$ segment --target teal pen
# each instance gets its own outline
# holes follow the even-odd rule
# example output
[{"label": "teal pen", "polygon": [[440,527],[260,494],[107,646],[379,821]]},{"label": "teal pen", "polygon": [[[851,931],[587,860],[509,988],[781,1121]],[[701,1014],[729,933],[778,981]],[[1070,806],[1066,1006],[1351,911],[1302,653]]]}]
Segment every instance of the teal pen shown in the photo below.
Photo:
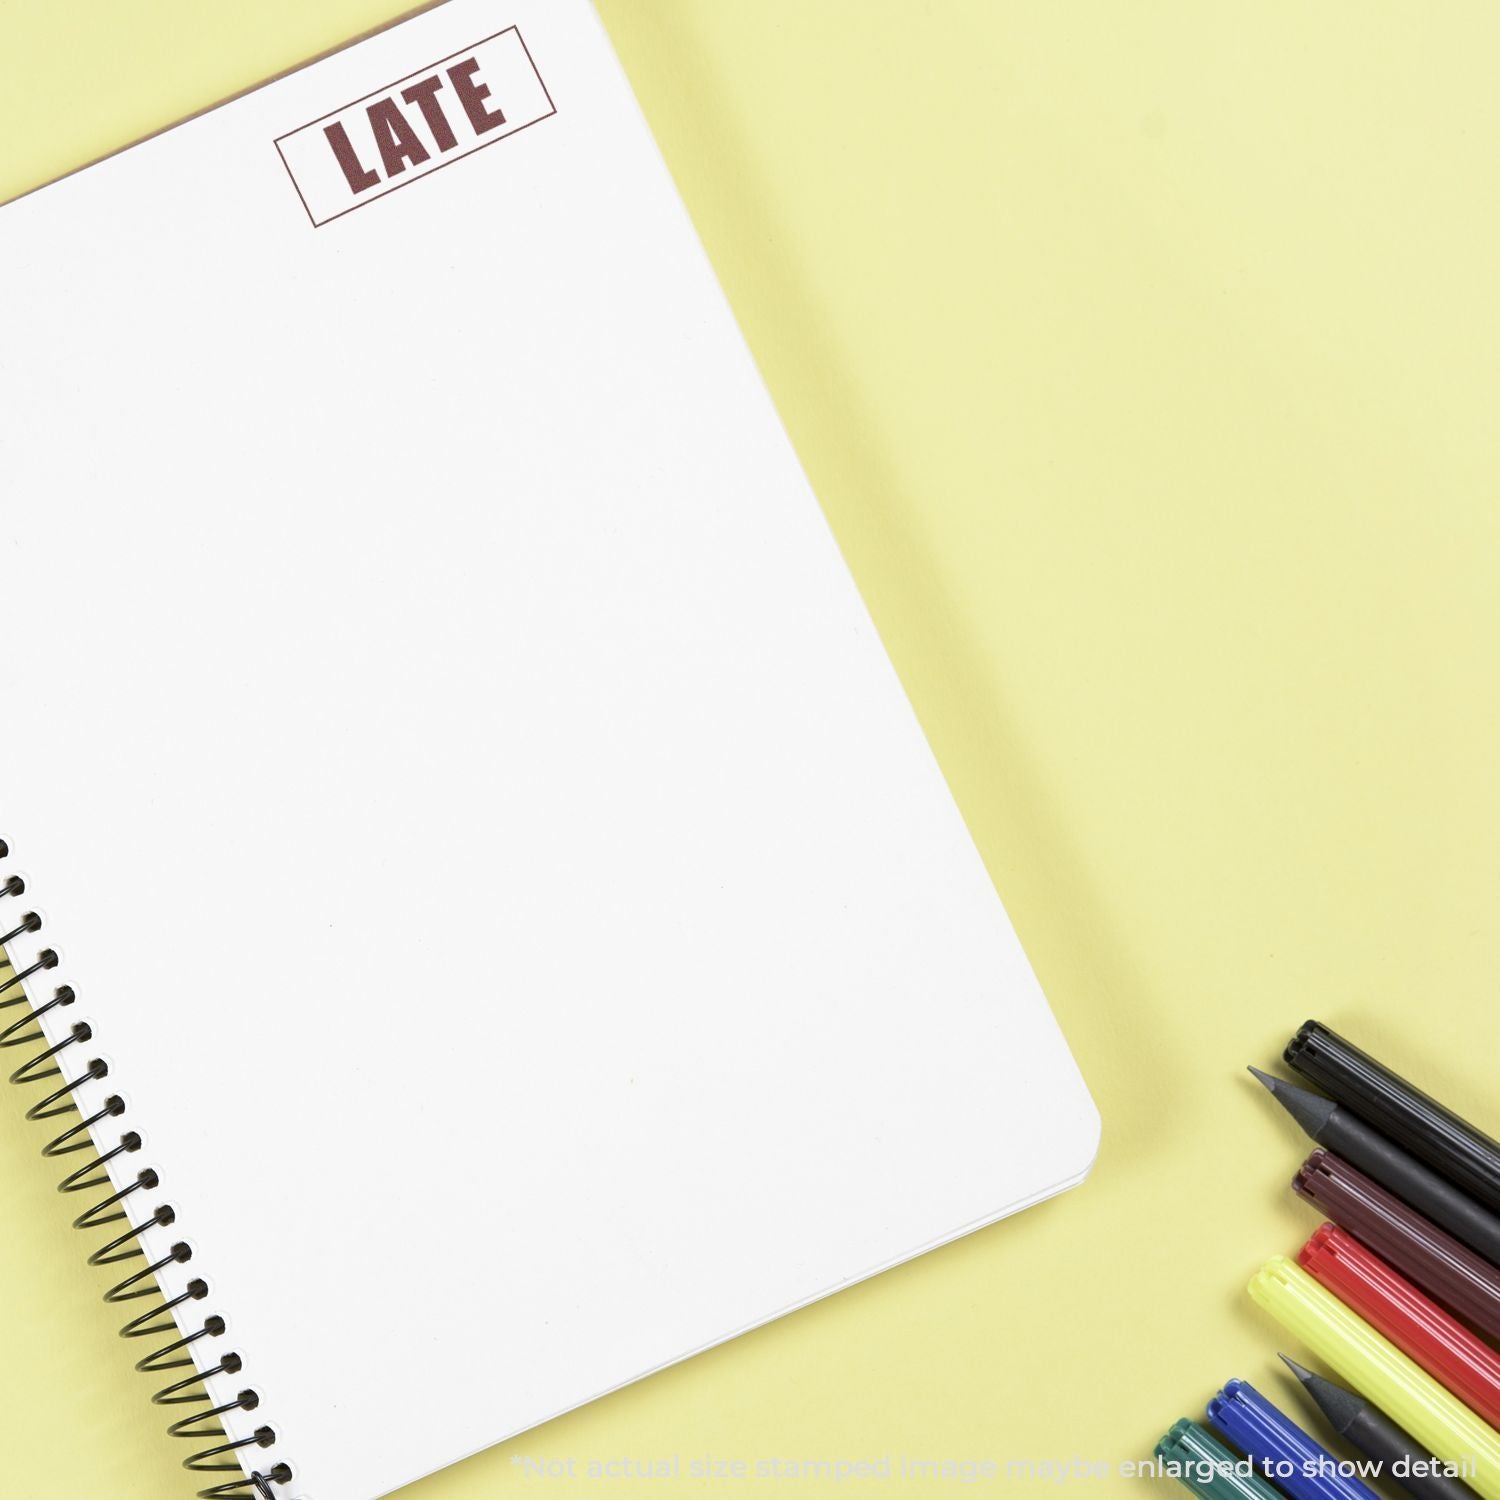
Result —
[{"label": "teal pen", "polygon": [[1154,1451],[1168,1477],[1175,1478],[1201,1500],[1282,1500],[1276,1489],[1253,1473],[1231,1452],[1202,1427],[1188,1419],[1181,1419],[1157,1444]]}]

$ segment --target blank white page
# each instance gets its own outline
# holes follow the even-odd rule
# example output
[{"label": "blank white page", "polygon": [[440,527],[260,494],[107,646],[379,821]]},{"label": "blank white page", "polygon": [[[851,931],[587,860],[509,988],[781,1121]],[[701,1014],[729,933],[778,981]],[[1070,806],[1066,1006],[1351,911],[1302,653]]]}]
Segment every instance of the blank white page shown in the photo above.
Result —
[{"label": "blank white page", "polygon": [[[144,1143],[127,1168],[155,1165],[179,1221],[150,1247],[184,1238],[212,1295],[183,1318],[222,1311],[245,1376],[264,1401],[233,1433],[270,1423],[300,1498],[368,1500],[593,1397],[1073,1183],[1096,1146],[1095,1111],[780,425],[596,17],[582,0],[453,1],[0,210],[0,503],[8,737],[0,827],[46,925],[14,957],[51,943],[63,961],[32,998],[70,982],[112,1073],[84,1102],[116,1089]],[[516,26],[534,70],[503,40],[468,83],[494,82],[477,118],[510,112],[488,143],[354,187],[382,159],[354,138],[355,178],[344,177],[329,134],[277,139]],[[443,75],[453,125],[475,130],[459,81]],[[407,124],[435,159],[439,132],[410,104]]]}]

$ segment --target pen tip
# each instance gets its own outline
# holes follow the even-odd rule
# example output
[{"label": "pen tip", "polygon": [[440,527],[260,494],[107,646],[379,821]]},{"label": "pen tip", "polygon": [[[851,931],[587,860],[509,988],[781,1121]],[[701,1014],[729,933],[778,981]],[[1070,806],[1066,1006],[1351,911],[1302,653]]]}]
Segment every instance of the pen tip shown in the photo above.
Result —
[{"label": "pen tip", "polygon": [[1297,1378],[1301,1382],[1305,1384],[1314,1378],[1311,1371],[1302,1366],[1283,1353],[1278,1356]]},{"label": "pen tip", "polygon": [[1280,1081],[1273,1076],[1251,1065],[1246,1068],[1261,1084],[1274,1093],[1277,1085]]}]

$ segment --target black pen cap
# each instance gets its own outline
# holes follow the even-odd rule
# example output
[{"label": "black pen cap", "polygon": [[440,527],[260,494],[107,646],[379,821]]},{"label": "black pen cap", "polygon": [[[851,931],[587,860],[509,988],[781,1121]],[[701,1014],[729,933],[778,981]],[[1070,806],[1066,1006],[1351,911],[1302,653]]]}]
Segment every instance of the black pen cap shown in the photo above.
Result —
[{"label": "black pen cap", "polygon": [[1317,1020],[1306,1021],[1284,1051],[1287,1063],[1337,1101],[1490,1208],[1500,1211],[1500,1143]]}]

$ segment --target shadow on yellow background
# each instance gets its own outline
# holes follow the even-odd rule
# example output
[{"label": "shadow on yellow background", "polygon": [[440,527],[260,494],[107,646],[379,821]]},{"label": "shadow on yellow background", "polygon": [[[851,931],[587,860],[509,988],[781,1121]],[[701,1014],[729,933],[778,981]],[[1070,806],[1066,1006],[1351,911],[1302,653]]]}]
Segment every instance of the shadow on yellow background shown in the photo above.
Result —
[{"label": "shadow on yellow background", "polygon": [[[1086,1187],[639,1385],[410,1489],[415,1500],[587,1490],[589,1460],[679,1460],[679,1478],[613,1481],[666,1492],[849,1488],[932,1494],[964,1485],[967,1462],[1000,1466],[980,1487],[1042,1491],[1010,1463],[1141,1458],[1164,1429],[1235,1374],[1299,1409],[1274,1359],[1279,1337],[1242,1292],[1262,1257],[1292,1250],[1316,1223],[1286,1189],[1305,1145],[1240,1070],[1270,1063],[1300,1020],[1320,1014],[1495,1132],[1500,856],[1497,376],[1500,372],[1500,210],[1492,187],[1500,128],[1500,14],[1487,4],[1204,7],[1187,0],[1062,5],[984,0],[602,0],[601,9],[810,475],[1100,1104],[1105,1147]],[[3,199],[389,18],[401,5],[7,0],[0,12],[0,195]],[[0,1110],[0,1281],[7,1289],[0,1385],[3,1496],[151,1500],[190,1492],[36,1148],[18,1108]],[[757,1460],[890,1460],[890,1479],[753,1478]],[[747,1461],[752,1477],[693,1478],[702,1459]],[[576,1478],[528,1475],[526,1460],[573,1461]],[[143,943],[142,963],[171,961],[166,933]],[[952,1477],[904,1471],[903,1459],[955,1464]],[[1071,1480],[1116,1495],[1142,1480]],[[11,733],[46,733],[13,703]],[[744,1213],[797,1214],[798,1203],[764,1202]]]}]

